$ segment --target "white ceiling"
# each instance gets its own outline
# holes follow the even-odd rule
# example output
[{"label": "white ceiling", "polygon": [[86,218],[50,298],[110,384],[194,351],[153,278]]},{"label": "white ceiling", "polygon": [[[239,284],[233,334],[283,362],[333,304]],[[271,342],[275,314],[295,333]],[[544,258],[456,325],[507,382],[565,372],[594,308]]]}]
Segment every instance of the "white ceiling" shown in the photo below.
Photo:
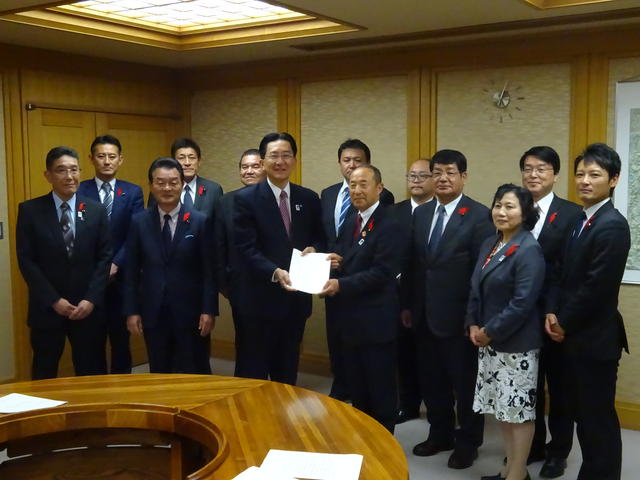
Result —
[{"label": "white ceiling", "polygon": [[[182,67],[231,63],[289,57],[306,56],[313,54],[293,47],[318,43],[327,44],[349,40],[375,39],[379,37],[507,22],[523,21],[565,16],[572,17],[578,15],[627,9],[640,8],[640,0],[616,0],[587,5],[545,10],[540,10],[520,0],[297,0],[285,0],[284,5],[366,27],[362,31],[313,37],[186,51],[173,51],[45,28],[4,21],[0,21],[0,42],[155,65]],[[0,12],[50,3],[43,0],[1,0]],[[338,49],[325,48],[322,52],[331,53],[348,51],[341,44]],[[632,18],[615,20],[619,22],[640,22],[640,13]],[[414,39],[411,44],[420,43]],[[409,44],[405,42],[396,45]]]}]

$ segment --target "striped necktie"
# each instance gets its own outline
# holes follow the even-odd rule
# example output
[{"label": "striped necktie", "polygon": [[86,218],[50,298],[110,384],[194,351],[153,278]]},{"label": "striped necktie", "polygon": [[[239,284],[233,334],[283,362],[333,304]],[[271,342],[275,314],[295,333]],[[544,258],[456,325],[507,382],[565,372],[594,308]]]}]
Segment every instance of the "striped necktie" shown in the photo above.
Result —
[{"label": "striped necktie", "polygon": [[71,227],[70,208],[67,202],[63,202],[60,207],[61,211],[62,211],[60,221],[62,232],[67,254],[70,257],[72,254],[74,242],[74,233]]},{"label": "striped necktie", "polygon": [[338,236],[340,229],[344,222],[347,215],[347,212],[351,204],[349,193],[349,189],[345,188],[343,191],[342,202],[340,211],[338,224],[336,228],[336,236]]},{"label": "striped necktie", "polygon": [[107,182],[103,182],[101,189],[104,191],[103,206],[104,206],[108,216],[110,217],[112,212],[113,202],[113,197],[111,184]]}]

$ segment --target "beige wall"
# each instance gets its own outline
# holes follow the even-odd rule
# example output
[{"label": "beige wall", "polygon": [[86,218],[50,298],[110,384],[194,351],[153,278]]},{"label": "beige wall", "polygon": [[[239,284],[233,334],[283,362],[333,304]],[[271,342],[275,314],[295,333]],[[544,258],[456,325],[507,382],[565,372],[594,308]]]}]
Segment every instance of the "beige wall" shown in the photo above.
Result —
[{"label": "beige wall", "polygon": [[[238,164],[240,154],[250,148],[257,148],[262,137],[269,132],[277,131],[277,87],[263,87],[196,91],[192,97],[191,108],[192,136],[201,147],[203,158],[200,174],[221,184],[225,192],[231,191],[240,187]],[[229,304],[221,295],[220,317],[214,331],[214,338],[227,341],[233,341],[234,333]]]},{"label": "beige wall", "polygon": [[[10,242],[8,215],[8,200],[6,168],[4,116],[0,113],[0,220],[3,226],[3,237],[0,241],[0,283],[0,381],[12,378],[14,374],[14,347],[12,303],[10,265]],[[3,112],[2,78],[0,76],[0,112]]]},{"label": "beige wall", "polygon": [[[571,79],[570,66],[559,64],[507,68],[440,72],[437,77],[437,149],[451,148],[462,151],[467,158],[469,175],[465,191],[468,195],[485,204],[489,204],[496,189],[501,183],[512,182],[519,184],[521,180],[518,165],[519,158],[526,150],[535,145],[548,145],[557,150],[562,160],[561,172],[555,191],[566,198],[570,123],[570,100]],[[502,90],[506,82],[512,100],[508,107],[502,110],[492,106],[492,95]]]},{"label": "beige wall", "polygon": [[[640,399],[640,358],[637,354],[640,350],[640,325],[637,320],[640,309],[640,285],[622,285],[620,296],[620,310],[625,320],[625,326],[630,345],[631,355],[623,355],[620,366],[617,396],[619,400],[638,403]],[[617,82],[640,77],[640,57],[631,58],[612,59],[609,71],[609,86],[607,126],[607,141],[610,145],[615,146],[615,91]]]}]

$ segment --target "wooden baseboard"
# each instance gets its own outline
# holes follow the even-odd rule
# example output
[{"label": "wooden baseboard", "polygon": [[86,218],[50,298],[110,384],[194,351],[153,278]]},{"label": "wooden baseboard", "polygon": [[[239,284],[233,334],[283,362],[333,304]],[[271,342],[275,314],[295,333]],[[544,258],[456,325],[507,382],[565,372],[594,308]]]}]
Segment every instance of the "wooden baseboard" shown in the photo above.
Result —
[{"label": "wooden baseboard", "polygon": [[619,420],[622,428],[640,431],[640,404],[628,402],[616,401],[616,410],[618,414]]},{"label": "wooden baseboard", "polygon": [[[300,357],[299,370],[303,372],[326,376],[330,376],[330,365],[328,357],[326,355],[311,353],[307,353],[303,352]],[[233,342],[225,340],[218,340],[214,339],[212,342],[212,356],[229,360],[235,360],[235,350]]]}]

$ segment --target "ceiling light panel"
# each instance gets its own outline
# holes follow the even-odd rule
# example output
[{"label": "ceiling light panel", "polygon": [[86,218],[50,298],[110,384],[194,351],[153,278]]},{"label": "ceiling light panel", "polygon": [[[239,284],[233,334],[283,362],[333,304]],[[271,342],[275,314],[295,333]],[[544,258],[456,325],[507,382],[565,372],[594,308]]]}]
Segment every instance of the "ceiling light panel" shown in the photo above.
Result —
[{"label": "ceiling light panel", "polygon": [[245,26],[257,23],[270,22],[305,18],[306,15],[256,0],[87,0],[56,7],[56,9],[95,18],[99,18],[178,33],[192,33],[202,30],[221,29],[238,26]]}]

